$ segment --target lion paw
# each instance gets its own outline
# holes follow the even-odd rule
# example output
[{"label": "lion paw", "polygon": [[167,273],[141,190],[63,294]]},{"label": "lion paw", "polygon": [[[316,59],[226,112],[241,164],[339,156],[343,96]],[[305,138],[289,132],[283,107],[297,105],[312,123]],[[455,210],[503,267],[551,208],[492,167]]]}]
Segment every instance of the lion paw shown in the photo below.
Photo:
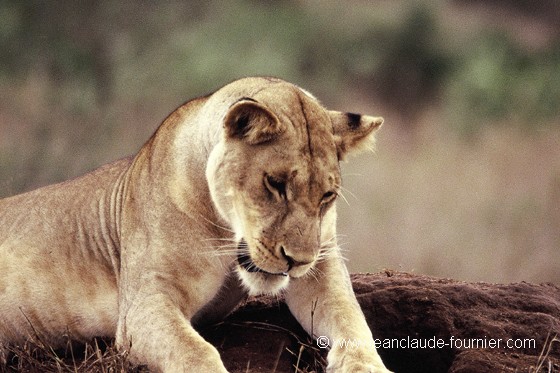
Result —
[{"label": "lion paw", "polygon": [[387,369],[376,352],[352,350],[346,351],[345,349],[335,348],[328,353],[328,360],[327,373],[393,373]]}]

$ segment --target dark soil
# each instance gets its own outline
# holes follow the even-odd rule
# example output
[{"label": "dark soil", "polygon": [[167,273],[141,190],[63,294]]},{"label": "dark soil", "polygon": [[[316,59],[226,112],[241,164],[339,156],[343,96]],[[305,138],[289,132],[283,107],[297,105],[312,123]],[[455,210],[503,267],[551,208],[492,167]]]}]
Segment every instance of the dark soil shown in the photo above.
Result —
[{"label": "dark soil", "polygon": [[[374,335],[381,342],[393,341],[393,346],[378,349],[388,367],[396,372],[448,372],[452,373],[517,372],[560,372],[560,288],[551,284],[538,285],[523,283],[504,285],[459,282],[454,280],[388,272],[381,274],[357,274],[352,277],[355,292]],[[320,362],[327,356],[313,344],[295,321],[284,304],[276,298],[261,297],[250,301],[224,322],[204,334],[219,348],[227,367],[233,372],[274,372],[294,372],[296,364],[302,371],[321,371]],[[415,343],[428,344],[428,348],[415,348]],[[298,362],[300,348],[305,352]],[[440,348],[435,345],[439,340]]]},{"label": "dark soil", "polygon": [[[506,285],[461,282],[453,280],[386,271],[380,274],[360,274],[352,275],[354,289],[374,336],[382,346],[379,351],[388,368],[398,373],[429,372],[433,373],[540,372],[560,372],[560,288],[556,285],[519,283]],[[301,328],[280,298],[265,296],[251,299],[223,322],[201,330],[201,334],[218,348],[226,366],[232,373],[309,372],[324,372],[326,351],[319,349]],[[12,366],[8,371],[43,372],[147,372],[144,368],[133,368],[110,344],[106,346],[98,342],[99,348],[88,347],[83,361],[78,363],[78,348],[67,349],[64,362],[47,347],[42,350],[32,344],[16,351],[10,359]]]}]

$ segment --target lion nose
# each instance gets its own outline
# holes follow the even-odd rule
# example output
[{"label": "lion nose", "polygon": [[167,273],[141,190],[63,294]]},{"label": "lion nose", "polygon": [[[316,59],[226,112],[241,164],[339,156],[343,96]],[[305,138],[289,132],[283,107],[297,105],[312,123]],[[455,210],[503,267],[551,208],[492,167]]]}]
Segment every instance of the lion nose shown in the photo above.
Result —
[{"label": "lion nose", "polygon": [[299,254],[301,253],[295,254],[290,252],[286,252],[285,248],[281,246],[281,253],[287,262],[288,266],[288,271],[295,267],[297,267],[307,265],[313,262],[315,258],[310,258],[309,256],[304,253]]}]

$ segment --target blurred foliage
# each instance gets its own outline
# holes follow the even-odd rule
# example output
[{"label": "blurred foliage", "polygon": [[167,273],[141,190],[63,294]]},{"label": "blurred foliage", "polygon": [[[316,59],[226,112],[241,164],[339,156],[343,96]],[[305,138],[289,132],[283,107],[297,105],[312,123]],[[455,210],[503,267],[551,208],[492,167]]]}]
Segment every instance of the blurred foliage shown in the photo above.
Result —
[{"label": "blurred foliage", "polygon": [[450,113],[451,122],[462,132],[472,133],[488,123],[503,123],[509,125],[520,125],[530,127],[551,123],[560,113],[560,42],[547,50],[532,52],[525,51],[504,35],[493,32],[482,34],[462,52],[454,72],[450,77],[447,87],[446,107]]},{"label": "blurred foliage", "polygon": [[531,125],[547,122],[559,115],[560,89],[560,43],[537,52],[524,50],[503,33],[480,31],[468,41],[456,39],[438,20],[441,2],[414,1],[387,9],[367,3],[356,2],[352,7],[314,2],[307,4],[296,1],[170,2],[157,3],[146,1],[31,1],[3,0],[0,4],[0,80],[24,79],[33,70],[39,70],[57,85],[60,96],[51,99],[71,111],[86,111],[115,102],[141,103],[156,95],[164,101],[176,96],[189,97],[206,92],[240,76],[265,74],[283,77],[309,87],[327,100],[334,99],[340,88],[352,87],[374,95],[410,118],[438,98],[448,108],[451,122],[463,131],[472,131],[483,121],[499,122],[505,119],[515,118]]},{"label": "blurred foliage", "polygon": [[[214,90],[227,82],[246,75],[275,75],[305,87],[322,99],[328,107],[385,115],[387,122],[377,161],[356,164],[358,191],[364,191],[363,222],[373,222],[371,232],[349,219],[341,232],[353,230],[361,270],[371,270],[372,246],[386,251],[386,263],[418,263],[419,269],[434,265],[467,278],[474,257],[480,278],[505,279],[536,278],[551,279],[557,266],[560,183],[558,148],[560,113],[560,1],[556,0],[387,0],[338,2],[316,0],[238,1],[63,0],[0,0],[0,198],[79,175],[96,166],[135,152],[168,113],[185,100]],[[548,41],[534,46],[520,40],[520,32],[537,33],[548,27]],[[526,27],[527,16],[535,28]],[[353,172],[346,172],[345,179],[350,181]]]},{"label": "blurred foliage", "polygon": [[442,42],[442,32],[436,18],[437,11],[426,3],[418,3],[408,8],[401,20],[380,28],[376,25],[372,25],[372,30],[369,30],[370,39],[366,48],[370,50],[372,55],[378,55],[379,63],[373,68],[360,74],[356,74],[351,78],[367,81],[373,86],[377,85],[379,89],[377,96],[384,100],[386,104],[397,107],[402,114],[410,118],[423,109],[425,105],[432,103],[437,96],[447,77],[453,60],[452,56],[446,51]]}]

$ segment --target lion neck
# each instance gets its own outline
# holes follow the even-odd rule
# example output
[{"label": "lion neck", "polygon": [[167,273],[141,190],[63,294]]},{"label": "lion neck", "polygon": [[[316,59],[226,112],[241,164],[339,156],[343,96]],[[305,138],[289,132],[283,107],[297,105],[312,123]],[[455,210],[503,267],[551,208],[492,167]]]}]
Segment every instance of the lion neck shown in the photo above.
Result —
[{"label": "lion neck", "polygon": [[[134,187],[128,189],[130,201],[134,201],[137,210],[142,214],[156,217],[150,221],[171,222],[188,222],[189,226],[197,225],[201,232],[212,231],[208,233],[217,237],[216,225],[223,225],[211,202],[210,194],[205,175],[205,171],[209,154],[219,140],[221,128],[219,121],[199,120],[204,117],[203,109],[208,99],[202,98],[186,103],[168,116],[153,135],[144,145],[134,159],[128,173],[129,185]],[[218,235],[224,235],[223,229]]]}]

